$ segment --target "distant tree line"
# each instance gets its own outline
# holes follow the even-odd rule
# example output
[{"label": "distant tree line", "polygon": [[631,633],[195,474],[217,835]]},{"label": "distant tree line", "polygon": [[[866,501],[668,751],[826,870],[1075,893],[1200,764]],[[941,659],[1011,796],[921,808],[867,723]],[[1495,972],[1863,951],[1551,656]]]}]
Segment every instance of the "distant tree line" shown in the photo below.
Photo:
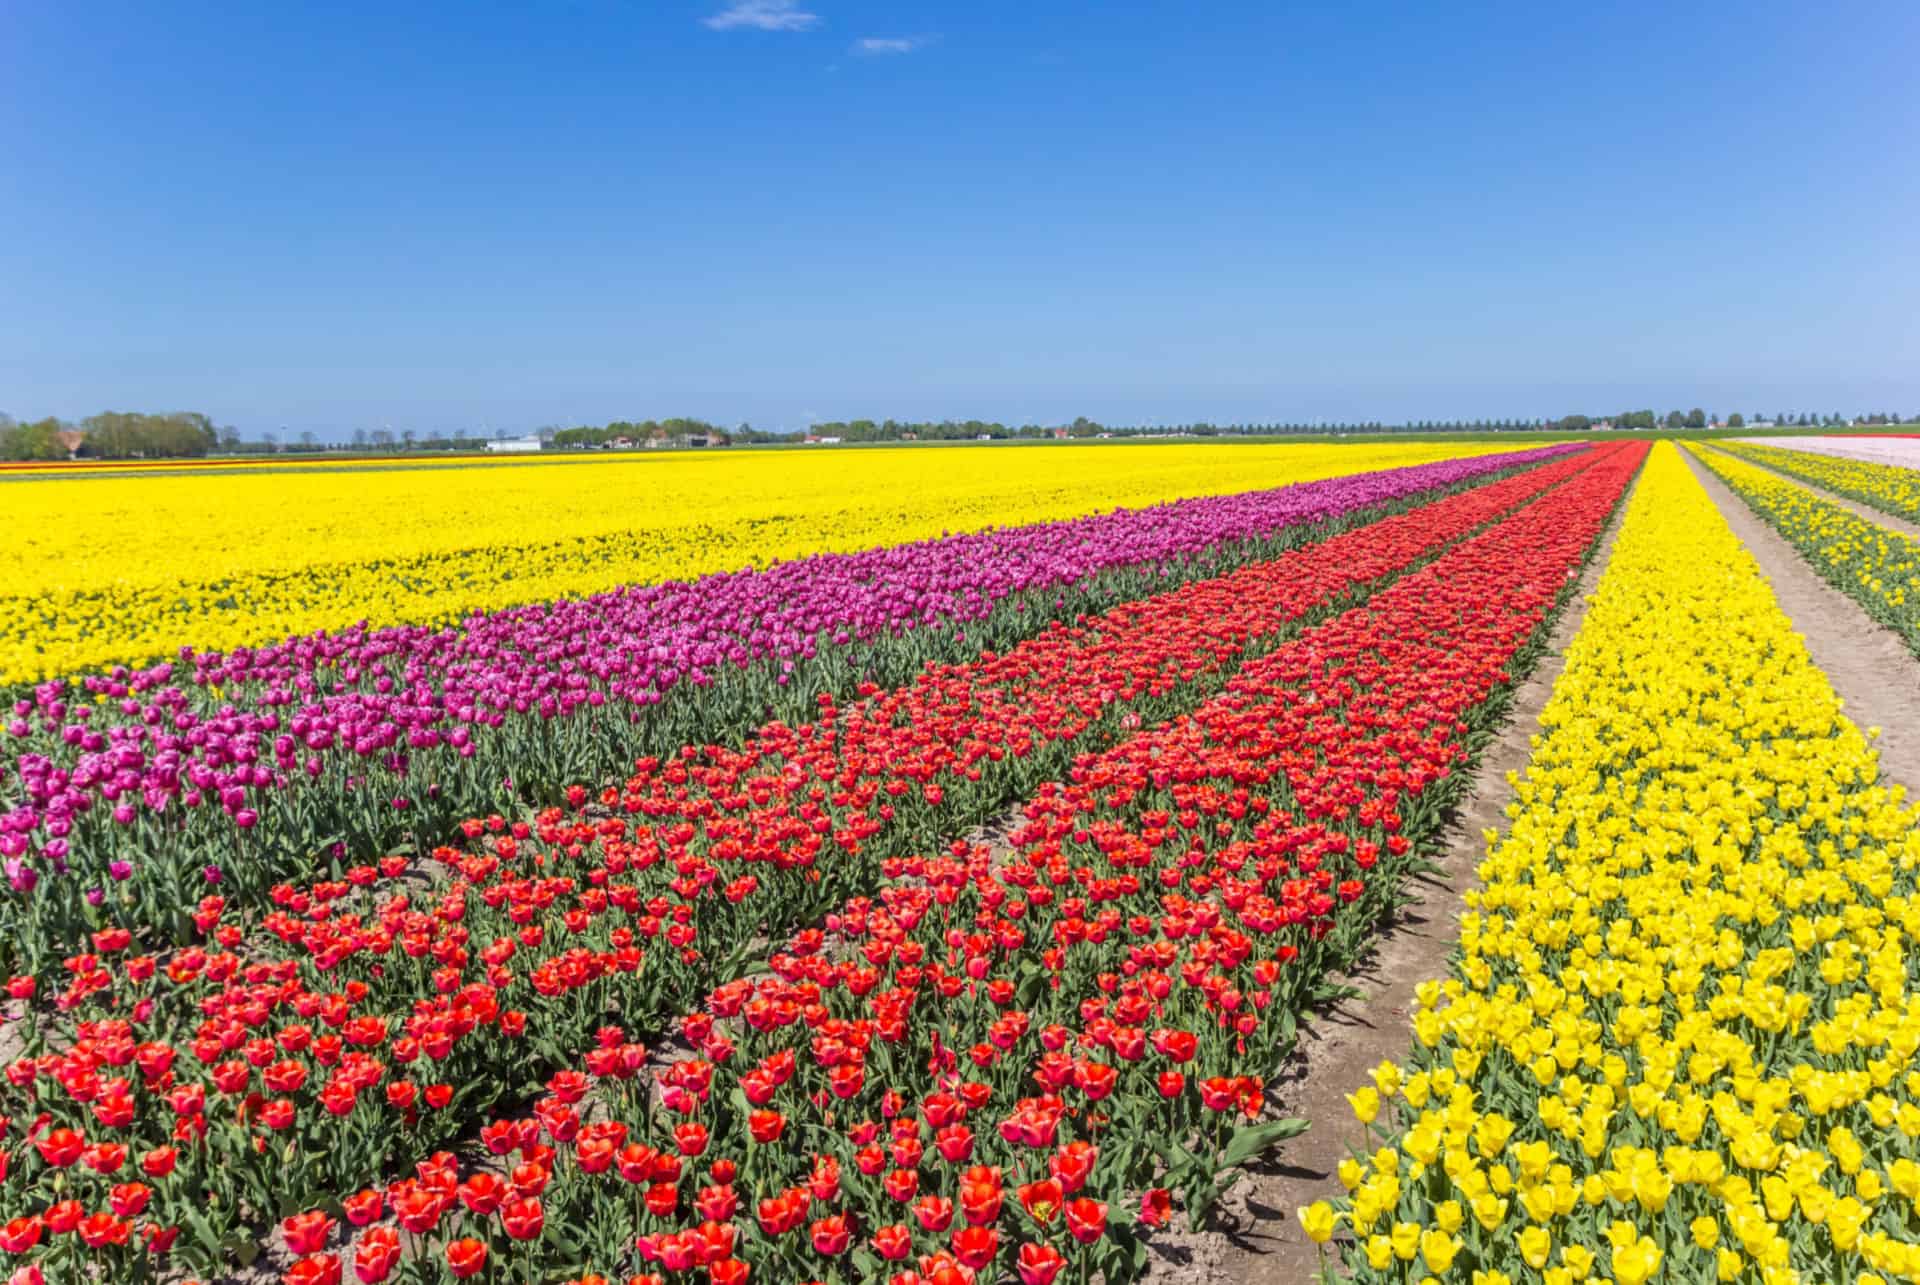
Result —
[{"label": "distant tree line", "polygon": [[18,424],[9,417],[0,416],[0,461],[40,461],[63,460],[69,458],[69,447],[63,443],[60,435],[70,427],[58,419],[50,418]]},{"label": "distant tree line", "polygon": [[0,415],[0,459],[19,461],[63,460],[72,457],[97,459],[194,458],[237,445],[239,434],[230,427],[217,427],[208,416],[193,411],[158,414],[107,411],[87,418],[75,426],[52,417],[20,424]]},{"label": "distant tree line", "polygon": [[275,432],[262,433],[257,439],[244,439],[236,428],[216,425],[208,416],[197,412],[154,414],[108,411],[74,422],[52,417],[22,423],[0,413],[0,461],[54,461],[72,458],[109,460],[198,458],[212,455],[253,456],[292,453],[367,451],[384,453],[396,450],[474,451],[484,449],[487,438],[477,435],[418,434],[410,430],[397,435],[390,430],[355,430],[350,444],[321,443],[315,433],[305,430],[283,443]]},{"label": "distant tree line", "polygon": [[1718,425],[1736,429],[1756,424],[1795,427],[1883,426],[1915,421],[1889,412],[1855,415],[1850,419],[1837,413],[1827,414],[1781,412],[1771,417],[1756,413],[1750,416],[1736,411],[1723,418],[1698,407],[1686,411],[1672,410],[1659,417],[1650,409],[1629,411],[1609,416],[1594,417],[1582,414],[1569,415],[1543,425],[1558,431],[1584,431],[1604,424],[1615,429],[1652,431],[1663,428],[1671,430],[1700,429]]},{"label": "distant tree line", "polygon": [[[1009,424],[978,419],[926,421],[856,419],[816,422],[807,430],[767,431],[743,423],[729,430],[695,417],[612,421],[604,425],[541,429],[539,435],[551,449],[601,449],[623,439],[642,446],[651,441],[680,446],[701,438],[709,445],[795,443],[815,437],[851,443],[917,441],[1031,440],[1052,438],[1270,436],[1380,433],[1491,433],[1547,430],[1573,433],[1601,426],[1639,431],[1700,429],[1721,424],[1733,429],[1759,424],[1806,428],[1892,425],[1920,421],[1920,415],[1791,412],[1719,415],[1698,407],[1659,414],[1648,408],[1598,416],[1575,414],[1555,419],[1418,420],[1396,425],[1375,421],[1289,421],[1110,426],[1081,415],[1065,425]],[[323,443],[309,430],[284,443],[271,431],[251,440],[197,412],[154,414],[108,411],[72,423],[52,417],[22,423],[0,413],[0,461],[193,458],[216,454],[249,456],[312,452],[480,451],[490,438],[479,434],[355,429],[348,443]]]}]

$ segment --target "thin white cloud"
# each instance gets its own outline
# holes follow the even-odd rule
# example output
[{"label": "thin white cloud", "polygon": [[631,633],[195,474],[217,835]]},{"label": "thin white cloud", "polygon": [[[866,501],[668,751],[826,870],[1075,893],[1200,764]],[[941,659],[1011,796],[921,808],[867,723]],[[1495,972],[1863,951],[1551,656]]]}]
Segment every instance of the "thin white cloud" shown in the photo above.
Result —
[{"label": "thin white cloud", "polygon": [[853,52],[864,55],[874,56],[907,54],[922,48],[931,43],[931,37],[916,36],[912,37],[866,37],[855,42]]},{"label": "thin white cloud", "polygon": [[811,28],[821,22],[818,14],[799,9],[799,0],[737,0],[725,9],[703,20],[705,26],[717,30],[752,29],[770,31],[797,31]]}]

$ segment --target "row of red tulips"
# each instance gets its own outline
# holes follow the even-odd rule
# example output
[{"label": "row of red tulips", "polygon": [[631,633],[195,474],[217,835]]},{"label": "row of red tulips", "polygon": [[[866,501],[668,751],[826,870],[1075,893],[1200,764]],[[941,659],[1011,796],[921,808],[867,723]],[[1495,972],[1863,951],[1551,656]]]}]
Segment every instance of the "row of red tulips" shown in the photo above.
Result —
[{"label": "row of red tulips", "polygon": [[[964,846],[951,857],[890,862],[889,888],[790,940],[769,977],[723,985],[681,1028],[696,1054],[652,1071],[615,1029],[521,1121],[491,1127],[492,1147],[516,1158],[514,1207],[478,1211],[467,1195],[488,1169],[450,1186],[432,1228],[450,1238],[406,1266],[425,1279],[481,1268],[599,1264],[641,1276],[703,1271],[709,1279],[968,1279],[992,1267],[1043,1285],[1070,1267],[1119,1280],[1145,1262],[1139,1230],[1207,1207],[1227,1168],[1293,1129],[1287,1122],[1237,1126],[1264,1106],[1262,1077],[1290,1046],[1293,1019],[1331,965],[1352,957],[1412,863],[1411,843],[1432,833],[1452,769],[1515,660],[1523,662],[1643,451],[1631,448],[1593,474],[1245,671],[1200,712],[1078,765],[1069,783],[1036,797],[1011,858]],[[352,1264],[382,1269],[387,1237],[362,1237]],[[291,1269],[324,1277],[340,1259],[319,1248]]]},{"label": "row of red tulips", "polygon": [[[649,816],[637,825],[608,815],[543,818],[541,852],[528,852],[503,822],[426,911],[389,887],[374,916],[336,914],[350,888],[406,876],[401,860],[296,894],[267,925],[281,938],[280,958],[240,963],[241,931],[208,902],[200,917],[217,950],[184,952],[162,970],[123,955],[128,942],[105,933],[97,959],[74,960],[62,1003],[74,1013],[101,1013],[67,1054],[15,1065],[13,1082],[40,1095],[43,1114],[21,1183],[0,1184],[32,1204],[82,1171],[117,1177],[131,1154],[160,1172],[140,1196],[112,1184],[109,1205],[131,1271],[188,1225],[188,1261],[245,1250],[248,1228],[279,1196],[300,1205],[376,1175],[398,1150],[422,1150],[531,1067],[550,1066],[614,1005],[640,1025],[740,964],[723,959],[757,934],[897,863],[862,846],[904,854],[922,837],[952,833],[993,790],[1026,784],[993,764],[1039,758],[1103,723],[1125,725],[1215,680],[1268,631],[1329,596],[1392,572],[1382,548],[1345,537],[1317,550],[1345,578],[1289,579],[1282,593],[1250,572],[1177,592],[971,666],[937,671],[909,692],[875,696],[802,729],[771,728],[742,756],[709,749],[654,768],[592,810]],[[1556,478],[1454,498],[1377,536],[1405,562],[1461,529],[1434,522],[1443,516],[1469,527]],[[76,1260],[114,1253],[117,1241],[79,1230],[52,1241]],[[192,1042],[135,1041],[189,1012],[203,1020]],[[633,1047],[618,1039],[590,1064],[638,1069]],[[155,1199],[178,1210],[179,1222],[133,1221]],[[36,1225],[57,1232],[69,1208],[54,1201]],[[785,839],[756,853],[742,845],[771,831]],[[1146,644],[1175,638],[1191,629],[1184,653]],[[748,827],[722,825],[729,811],[752,816]],[[78,1139],[78,1165],[54,1163]],[[1317,568],[1290,554],[1294,576]],[[51,1159],[38,1142],[58,1138]]]},{"label": "row of red tulips", "polygon": [[[1038,791],[1008,854],[980,845],[885,861],[885,886],[790,937],[764,973],[721,985],[679,1024],[680,1054],[657,1060],[609,1026],[575,1069],[554,1075],[530,1114],[483,1131],[495,1161],[460,1170],[445,1160],[358,1200],[402,1218],[418,1246],[409,1256],[383,1227],[332,1250],[327,1211],[309,1211],[290,1279],[327,1280],[347,1265],[364,1280],[457,1278],[496,1268],[513,1280],[610,1271],[642,1279],[970,1281],[1012,1271],[1028,1285],[1047,1285],[1069,1270],[1117,1281],[1145,1265],[1143,1233],[1180,1210],[1202,1215],[1234,1165],[1297,1127],[1262,1116],[1265,1080],[1291,1047],[1294,1020],[1333,966],[1353,959],[1434,830],[1471,738],[1495,716],[1503,684],[1538,654],[1544,628],[1645,451],[1627,446],[1572,483],[1348,612],[1250,664],[1197,711],[1076,763],[1067,780]],[[562,845],[539,852],[565,868],[601,859]]]}]

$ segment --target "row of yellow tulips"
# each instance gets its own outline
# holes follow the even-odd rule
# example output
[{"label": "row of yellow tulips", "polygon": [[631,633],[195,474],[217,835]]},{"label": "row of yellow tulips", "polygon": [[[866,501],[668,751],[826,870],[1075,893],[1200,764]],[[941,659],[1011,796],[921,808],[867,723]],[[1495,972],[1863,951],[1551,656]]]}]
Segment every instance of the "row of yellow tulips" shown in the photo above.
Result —
[{"label": "row of yellow tulips", "polygon": [[1864,518],[1788,479],[1717,449],[1689,448],[1759,516],[1781,534],[1824,579],[1853,598],[1877,621],[1901,635],[1915,652],[1920,652],[1920,541]]},{"label": "row of yellow tulips", "polygon": [[[1730,441],[1715,444],[1717,448],[1800,478],[1883,511],[1920,521],[1920,469],[1842,454],[1788,449],[1771,445]],[[1863,449],[1884,453],[1891,459],[1905,458],[1920,465],[1920,441],[1904,437],[1861,439]],[[1846,438],[1835,442],[1853,448]]]},{"label": "row of yellow tulips", "polygon": [[1450,976],[1422,987],[1412,1054],[1404,1065],[1382,1064],[1352,1102],[1372,1141],[1340,1170],[1347,1196],[1300,1211],[1309,1235],[1337,1247],[1355,1280],[1510,1282],[1874,1282],[1920,1279],[1920,1070],[1920,998],[1914,987],[1920,952],[1920,832],[1901,791],[1881,785],[1871,737],[1852,724],[1744,550],[1670,444],[1658,445],[1630,504],[1612,561],[1556,686],[1505,836],[1493,835]]}]

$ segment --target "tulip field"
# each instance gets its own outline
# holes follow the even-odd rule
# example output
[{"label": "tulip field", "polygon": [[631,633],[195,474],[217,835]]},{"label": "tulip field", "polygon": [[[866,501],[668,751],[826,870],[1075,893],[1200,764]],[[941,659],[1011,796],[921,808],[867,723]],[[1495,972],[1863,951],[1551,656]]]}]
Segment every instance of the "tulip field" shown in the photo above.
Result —
[{"label": "tulip field", "polygon": [[472,614],[790,560],[807,554],[869,550],[947,534],[1055,520],[1098,510],[1245,491],[1248,474],[1295,482],[1495,452],[1496,447],[1397,443],[1346,447],[1252,446],[1245,455],[1189,446],[1133,450],[1070,445],[1034,453],[959,449],[882,452],[675,453],[665,458],[428,461],[359,466],[281,464],[267,477],[247,477],[260,466],[155,466],[162,474],[0,477],[8,520],[0,534],[0,682],[35,682],[120,665],[136,669],[179,658],[183,645],[204,663],[228,652],[356,626],[454,626]]},{"label": "tulip field", "polygon": [[[1602,440],[1514,450],[1479,444],[969,449],[395,468],[31,475],[0,484],[35,519],[0,534],[1,680],[0,888],[0,1266],[12,1285],[99,1282],[1042,1285],[1153,1280],[1177,1271],[1162,1242],[1216,1222],[1231,1190],[1310,1128],[1353,1137],[1353,1153],[1282,1228],[1318,1243],[1327,1279],[1400,1284],[1920,1281],[1920,815],[1881,766],[1701,479],[1716,478],[1826,580],[1920,652],[1913,542],[1829,498],[1903,514],[1919,494],[1890,459],[1775,446]],[[1447,957],[1436,957],[1396,1061],[1346,1068],[1352,1116],[1293,1119],[1276,1089],[1301,1039],[1434,870],[1461,797],[1567,612],[1578,627]],[[209,504],[231,506],[220,535],[180,539]]]}]

